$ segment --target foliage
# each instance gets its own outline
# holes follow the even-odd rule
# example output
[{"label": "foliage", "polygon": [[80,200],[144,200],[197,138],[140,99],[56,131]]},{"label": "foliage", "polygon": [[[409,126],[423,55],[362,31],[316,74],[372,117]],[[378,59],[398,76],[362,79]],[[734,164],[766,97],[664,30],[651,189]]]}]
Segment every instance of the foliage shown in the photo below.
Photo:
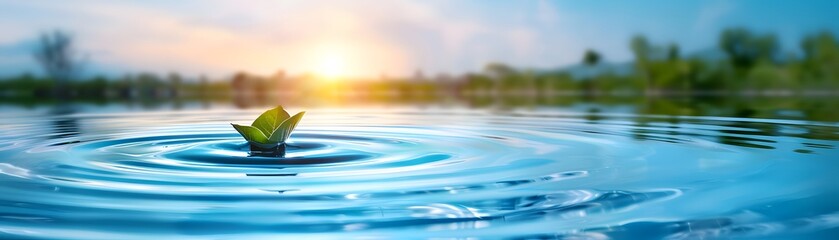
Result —
[{"label": "foliage", "polygon": [[269,147],[280,143],[284,143],[290,136],[291,132],[295,129],[305,112],[301,112],[291,116],[284,110],[282,106],[278,106],[266,111],[259,116],[250,126],[234,124],[230,124],[250,143],[263,147]]},{"label": "foliage", "polygon": [[596,65],[600,62],[601,56],[600,54],[593,50],[589,49],[587,50],[586,50],[584,54],[583,63],[590,66]]}]

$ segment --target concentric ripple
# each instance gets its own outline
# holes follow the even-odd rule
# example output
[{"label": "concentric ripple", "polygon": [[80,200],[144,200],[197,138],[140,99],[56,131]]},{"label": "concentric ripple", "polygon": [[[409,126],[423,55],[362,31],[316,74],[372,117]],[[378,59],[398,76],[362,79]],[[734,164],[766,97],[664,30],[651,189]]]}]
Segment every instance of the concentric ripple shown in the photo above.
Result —
[{"label": "concentric ripple", "polygon": [[593,238],[624,238],[641,235],[658,238],[760,237],[790,234],[829,234],[839,228],[839,207],[834,203],[839,195],[833,174],[837,169],[839,124],[784,120],[622,115],[592,115],[545,111],[506,111],[394,109],[389,111],[312,109],[292,136],[284,158],[248,157],[248,146],[228,123],[247,123],[258,111],[214,111],[113,114],[14,115],[3,120],[0,144],[0,238],[145,239],[153,237],[204,238],[210,236],[267,238],[280,234],[301,237],[336,238],[370,237],[391,238],[474,237],[549,238],[570,237]]}]

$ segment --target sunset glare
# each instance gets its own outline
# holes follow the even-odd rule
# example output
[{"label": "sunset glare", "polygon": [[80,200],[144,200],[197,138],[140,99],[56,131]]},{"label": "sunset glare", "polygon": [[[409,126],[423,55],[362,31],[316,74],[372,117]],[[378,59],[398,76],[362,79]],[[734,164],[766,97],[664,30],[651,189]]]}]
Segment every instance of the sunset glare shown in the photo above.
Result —
[{"label": "sunset glare", "polygon": [[337,52],[331,52],[323,54],[320,61],[317,71],[318,75],[328,80],[336,80],[341,78],[345,76],[346,72],[346,63],[344,57],[341,53]]}]

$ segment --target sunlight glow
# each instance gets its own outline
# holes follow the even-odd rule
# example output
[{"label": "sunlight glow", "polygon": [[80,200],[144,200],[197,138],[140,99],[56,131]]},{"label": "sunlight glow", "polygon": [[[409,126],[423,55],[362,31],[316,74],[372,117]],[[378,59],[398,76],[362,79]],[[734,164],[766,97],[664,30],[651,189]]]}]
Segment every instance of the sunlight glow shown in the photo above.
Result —
[{"label": "sunlight glow", "polygon": [[335,80],[345,76],[347,71],[345,59],[342,53],[338,51],[330,51],[322,54],[321,58],[319,60],[319,65],[317,71],[320,76],[328,80]]}]

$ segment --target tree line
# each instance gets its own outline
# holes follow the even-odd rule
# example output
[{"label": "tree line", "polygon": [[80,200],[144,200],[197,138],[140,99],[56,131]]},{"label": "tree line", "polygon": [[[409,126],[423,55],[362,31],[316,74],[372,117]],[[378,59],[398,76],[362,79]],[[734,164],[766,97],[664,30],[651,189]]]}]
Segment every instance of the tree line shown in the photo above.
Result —
[{"label": "tree line", "polygon": [[10,100],[31,99],[84,99],[103,100],[126,99],[248,99],[253,98],[331,96],[434,99],[442,97],[545,96],[578,95],[594,96],[603,95],[677,95],[682,96],[747,94],[778,95],[836,94],[839,89],[839,42],[831,32],[825,32],[809,35],[800,40],[798,52],[784,52],[777,37],[772,34],[759,34],[744,28],[730,28],[719,34],[715,55],[683,54],[678,44],[657,44],[640,35],[632,38],[627,47],[634,53],[634,59],[625,70],[603,62],[604,56],[595,50],[588,49],[582,57],[580,66],[557,70],[539,70],[513,67],[502,63],[489,63],[480,71],[455,76],[443,74],[429,78],[419,72],[413,76],[397,78],[357,79],[327,83],[310,74],[292,77],[286,76],[282,71],[270,76],[261,76],[242,72],[225,79],[209,79],[205,77],[184,77],[176,73],[161,75],[153,73],[126,74],[120,77],[99,76],[81,79],[80,73],[84,62],[75,49],[70,34],[60,31],[42,34],[33,55],[46,74],[42,76],[26,73],[0,80],[0,99]]}]

